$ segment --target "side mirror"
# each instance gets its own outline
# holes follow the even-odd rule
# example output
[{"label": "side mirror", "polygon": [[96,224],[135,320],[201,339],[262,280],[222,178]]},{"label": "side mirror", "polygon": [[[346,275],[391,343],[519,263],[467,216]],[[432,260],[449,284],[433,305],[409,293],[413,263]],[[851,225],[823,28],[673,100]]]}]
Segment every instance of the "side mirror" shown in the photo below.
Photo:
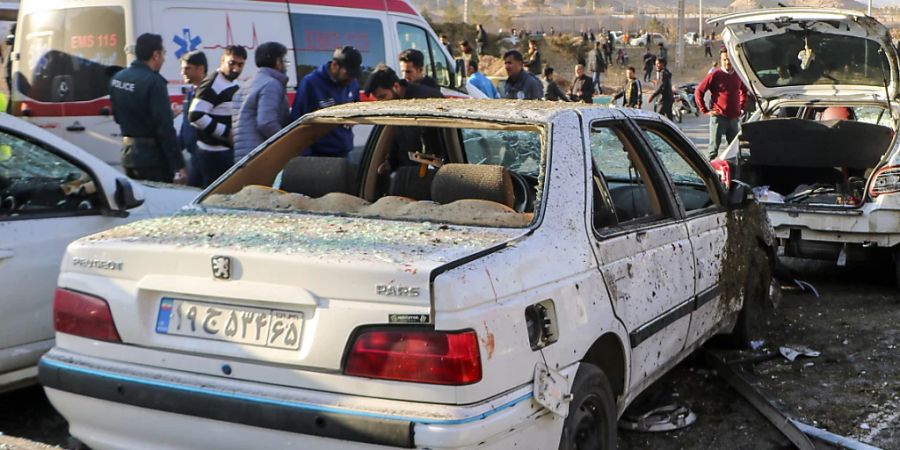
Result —
[{"label": "side mirror", "polygon": [[754,197],[752,190],[747,184],[736,180],[732,180],[726,195],[727,195],[727,204],[730,209],[734,209],[743,207],[750,203]]},{"label": "side mirror", "polygon": [[137,198],[130,180],[121,177],[116,179],[115,185],[116,185],[115,195],[114,195],[118,211],[127,215],[127,210],[137,207],[143,204],[145,200]]}]

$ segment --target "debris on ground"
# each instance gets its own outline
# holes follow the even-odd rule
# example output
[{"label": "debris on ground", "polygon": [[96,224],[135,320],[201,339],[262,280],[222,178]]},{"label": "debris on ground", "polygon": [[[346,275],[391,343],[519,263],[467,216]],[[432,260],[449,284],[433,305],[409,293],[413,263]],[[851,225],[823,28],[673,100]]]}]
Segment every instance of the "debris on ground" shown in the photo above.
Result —
[{"label": "debris on ground", "polygon": [[690,426],[696,421],[697,417],[695,413],[691,411],[687,405],[679,403],[674,403],[654,408],[642,414],[636,416],[630,415],[626,412],[618,422],[619,427],[627,430],[645,432],[662,432],[676,430]]},{"label": "debris on ground", "polygon": [[800,356],[813,357],[817,357],[822,354],[819,352],[804,346],[794,345],[796,346],[783,346],[779,347],[779,351],[782,356],[789,361],[793,362],[796,358]]}]

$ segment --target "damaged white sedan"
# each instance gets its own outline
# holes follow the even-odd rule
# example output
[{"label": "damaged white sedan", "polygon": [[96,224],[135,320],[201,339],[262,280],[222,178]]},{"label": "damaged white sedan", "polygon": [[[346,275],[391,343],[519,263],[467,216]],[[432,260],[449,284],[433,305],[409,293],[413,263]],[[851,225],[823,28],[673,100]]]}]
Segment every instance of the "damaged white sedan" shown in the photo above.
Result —
[{"label": "damaged white sedan", "polygon": [[[637,394],[716,333],[729,333],[736,343],[750,340],[769,299],[773,240],[764,214],[740,185],[726,192],[713,169],[678,130],[656,115],[637,111],[538,102],[418,100],[345,105],[310,114],[269,140],[209,188],[190,209],[172,217],[139,222],[79,240],[67,249],[55,301],[56,347],[41,360],[40,378],[52,403],[70,423],[70,433],[93,448],[470,448],[615,449],[616,419]],[[374,125],[374,131],[359,161],[300,156],[304,149],[335,126]],[[77,261],[110,261],[113,265],[81,264]]]},{"label": "damaged white sedan", "polygon": [[817,8],[779,8],[726,15],[709,21],[724,26],[723,37],[738,73],[759,101],[759,111],[743,124],[740,136],[717,157],[730,163],[731,176],[751,185],[764,204],[786,255],[835,261],[838,265],[894,256],[897,280],[900,282],[900,144],[896,138],[900,120],[898,59],[887,27],[860,12]]}]

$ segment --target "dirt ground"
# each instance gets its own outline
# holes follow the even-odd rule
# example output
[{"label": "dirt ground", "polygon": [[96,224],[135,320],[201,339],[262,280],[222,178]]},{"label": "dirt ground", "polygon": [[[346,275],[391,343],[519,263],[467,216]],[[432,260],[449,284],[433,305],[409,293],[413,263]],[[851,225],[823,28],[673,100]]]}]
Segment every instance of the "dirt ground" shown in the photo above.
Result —
[{"label": "dirt ground", "polygon": [[[784,290],[779,312],[773,319],[764,347],[776,351],[783,345],[804,345],[822,353],[816,358],[799,357],[792,363],[781,356],[755,365],[754,372],[799,421],[884,449],[900,449],[900,335],[900,296],[893,284],[892,268],[874,264],[849,268],[839,268],[827,263],[805,260],[783,259],[802,279],[814,285],[821,297],[789,287]],[[620,449],[702,449],[706,448],[753,449],[775,449],[792,448],[791,444],[741,397],[704,365],[699,357],[691,357],[658,383],[673,394],[676,400],[689,404],[698,417],[697,422],[689,428],[669,433],[620,432]]]}]

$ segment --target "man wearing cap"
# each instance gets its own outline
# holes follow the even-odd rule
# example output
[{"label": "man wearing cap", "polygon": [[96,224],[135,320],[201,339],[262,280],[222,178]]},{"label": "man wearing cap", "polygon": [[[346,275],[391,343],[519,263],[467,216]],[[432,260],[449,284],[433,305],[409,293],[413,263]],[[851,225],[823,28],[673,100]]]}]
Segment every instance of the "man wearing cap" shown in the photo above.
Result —
[{"label": "man wearing cap", "polygon": [[[332,60],[325,63],[312,73],[304,77],[299,86],[291,112],[291,122],[306,114],[323,108],[346,103],[359,101],[359,87],[357,79],[361,76],[362,57],[360,52],[351,46],[335,49]],[[344,157],[353,149],[353,134],[351,128],[344,126],[337,126],[303,152],[303,156],[321,156]]]}]

